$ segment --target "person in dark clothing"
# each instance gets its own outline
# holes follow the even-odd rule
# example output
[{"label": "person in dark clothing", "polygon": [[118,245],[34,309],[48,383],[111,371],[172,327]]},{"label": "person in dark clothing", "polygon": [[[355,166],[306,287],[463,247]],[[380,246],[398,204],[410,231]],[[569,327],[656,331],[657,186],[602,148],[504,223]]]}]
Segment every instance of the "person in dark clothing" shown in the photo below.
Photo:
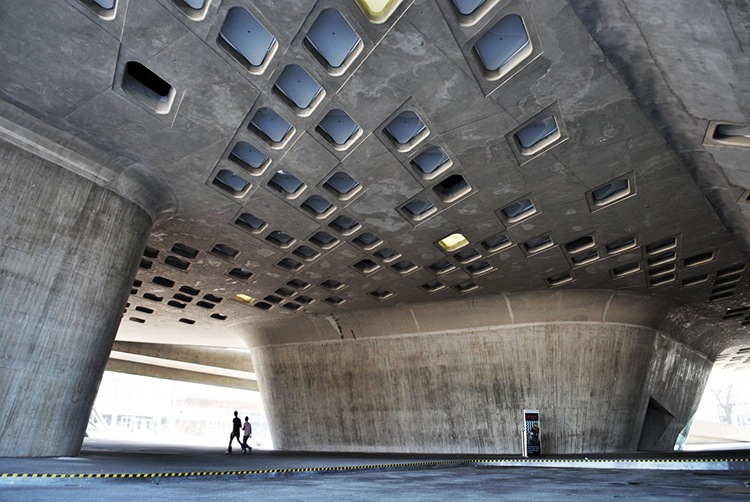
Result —
[{"label": "person in dark clothing", "polygon": [[232,432],[230,436],[229,446],[226,452],[228,454],[232,454],[232,440],[236,437],[238,443],[243,447],[241,438],[240,431],[242,427],[242,423],[238,416],[238,412],[234,410],[233,427]]}]

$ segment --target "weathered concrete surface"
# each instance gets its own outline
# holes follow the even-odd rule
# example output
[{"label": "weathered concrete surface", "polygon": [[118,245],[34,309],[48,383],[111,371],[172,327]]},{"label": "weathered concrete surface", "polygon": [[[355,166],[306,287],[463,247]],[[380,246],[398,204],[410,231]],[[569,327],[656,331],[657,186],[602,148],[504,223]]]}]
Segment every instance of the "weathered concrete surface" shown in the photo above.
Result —
[{"label": "weathered concrete surface", "polygon": [[0,236],[0,345],[2,352],[0,381],[0,456],[44,456],[77,455],[90,411],[122,313],[152,222],[148,213],[138,205],[71,172],[5,142],[0,142]]},{"label": "weathered concrete surface", "polygon": [[259,347],[252,351],[276,448],[293,450],[500,453],[521,452],[521,415],[523,408],[540,409],[542,424],[542,446],[544,453],[617,452],[636,450],[649,397],[653,397],[675,417],[656,447],[668,450],[697,406],[697,399],[712,366],[702,355],[652,329],[634,325],[571,322],[489,328],[444,333]]}]

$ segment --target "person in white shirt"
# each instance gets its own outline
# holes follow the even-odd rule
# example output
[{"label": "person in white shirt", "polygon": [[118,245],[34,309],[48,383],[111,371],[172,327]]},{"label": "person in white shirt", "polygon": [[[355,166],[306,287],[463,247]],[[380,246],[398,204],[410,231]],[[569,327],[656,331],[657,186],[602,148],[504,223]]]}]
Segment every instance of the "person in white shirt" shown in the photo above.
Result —
[{"label": "person in white shirt", "polygon": [[249,453],[252,451],[252,447],[247,444],[248,438],[250,438],[252,434],[252,427],[247,416],[246,415],[245,420],[243,427],[243,432],[244,434],[242,447],[243,449],[242,453],[245,454],[246,452]]}]

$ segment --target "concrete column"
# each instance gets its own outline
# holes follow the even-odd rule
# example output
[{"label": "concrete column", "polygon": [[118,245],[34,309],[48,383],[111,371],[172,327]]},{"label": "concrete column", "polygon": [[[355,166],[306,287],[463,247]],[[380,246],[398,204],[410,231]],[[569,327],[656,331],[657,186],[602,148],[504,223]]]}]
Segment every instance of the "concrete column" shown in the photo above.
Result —
[{"label": "concrete column", "polygon": [[4,141],[0,141],[0,456],[67,456],[79,453],[92,405],[152,223],[152,215],[141,205],[53,163]]}]

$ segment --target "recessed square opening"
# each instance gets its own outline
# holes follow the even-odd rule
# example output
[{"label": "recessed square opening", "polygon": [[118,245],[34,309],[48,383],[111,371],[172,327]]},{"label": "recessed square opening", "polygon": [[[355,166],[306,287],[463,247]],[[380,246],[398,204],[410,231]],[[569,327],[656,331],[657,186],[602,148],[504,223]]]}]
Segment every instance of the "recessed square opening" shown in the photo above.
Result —
[{"label": "recessed square opening", "polygon": [[477,250],[473,248],[469,248],[460,251],[452,256],[461,264],[465,265],[473,262],[482,257],[482,254]]},{"label": "recessed square opening", "polygon": [[175,243],[171,249],[171,252],[192,260],[196,258],[199,252],[197,249],[193,248],[182,243]]},{"label": "recessed square opening", "polygon": [[205,300],[215,303],[220,303],[223,299],[223,297],[221,297],[211,294],[207,294],[203,296]]},{"label": "recessed square opening", "polygon": [[193,21],[201,21],[205,18],[211,3],[211,0],[172,0],[173,4],[189,18]]},{"label": "recessed square opening", "polygon": [[385,263],[389,263],[395,261],[403,255],[401,253],[391,248],[383,248],[374,253],[376,257]]},{"label": "recessed square opening", "polygon": [[646,246],[646,253],[649,255],[655,255],[676,248],[677,244],[676,238],[670,237],[652,243]]},{"label": "recessed square opening", "polygon": [[366,251],[372,250],[384,242],[380,238],[373,234],[368,232],[365,232],[360,235],[351,241],[357,245],[357,246]]},{"label": "recessed square opening", "polygon": [[401,4],[402,0],[356,0],[357,4],[371,23],[376,24],[381,24],[388,20],[395,10]]},{"label": "recessed square opening", "polygon": [[484,76],[487,80],[492,81],[498,80],[517,67],[520,63],[531,55],[534,50],[523,20],[519,15],[513,14],[504,17],[490,28],[474,45],[474,52],[477,57]]},{"label": "recessed square opening", "polygon": [[649,282],[651,286],[658,286],[670,283],[676,281],[676,277],[674,273],[670,273],[656,277],[650,278]]},{"label": "recessed square opening", "polygon": [[403,260],[398,262],[391,266],[392,269],[401,275],[406,275],[416,270],[418,266],[412,262],[408,260]]},{"label": "recessed square opening", "polygon": [[321,231],[313,235],[309,240],[311,242],[315,244],[321,248],[327,250],[332,248],[337,245],[340,241],[336,238],[326,232]]},{"label": "recessed square opening", "polygon": [[152,293],[144,293],[142,298],[147,299],[156,302],[161,302],[163,301],[163,297],[156,295]]},{"label": "recessed square opening", "polygon": [[325,189],[332,193],[340,200],[344,201],[350,199],[362,189],[361,185],[349,175],[345,172],[339,171],[330,177],[327,182],[323,185]]},{"label": "recessed square opening", "polygon": [[180,293],[181,292],[192,296],[198,296],[196,295],[200,294],[200,290],[187,286],[183,286],[179,288]]},{"label": "recessed square opening", "polygon": [[296,239],[290,235],[282,231],[274,230],[267,235],[265,239],[268,242],[283,249],[287,249],[296,243]]},{"label": "recessed square opening", "polygon": [[686,287],[698,284],[708,282],[708,274],[702,274],[700,275],[684,279],[682,282],[682,286]]},{"label": "recessed square opening", "polygon": [[300,207],[317,219],[324,219],[336,210],[336,208],[333,204],[323,197],[318,195],[311,195]]},{"label": "recessed square opening", "polygon": [[261,107],[255,114],[248,125],[248,129],[256,134],[273,149],[283,149],[288,143],[297,130],[293,126],[272,109],[267,107]]},{"label": "recessed square opening", "polygon": [[745,264],[738,264],[720,270],[716,272],[716,277],[724,277],[744,272],[745,268]]},{"label": "recessed square opening", "polygon": [[[710,138],[717,143],[727,146],[747,148],[750,148],[750,125],[746,124],[728,123],[716,123],[713,129],[713,133]],[[714,124],[710,124],[709,127]]]},{"label": "recessed square opening", "polygon": [[623,277],[639,272],[641,269],[640,263],[636,262],[620,266],[612,269],[613,278],[617,279]]},{"label": "recessed square opening", "polygon": [[268,296],[264,297],[264,301],[277,305],[283,302],[283,299],[277,296],[273,295],[266,295]]},{"label": "recessed square opening", "polygon": [[463,234],[459,233],[453,233],[442,239],[438,241],[438,245],[444,250],[450,253],[456,251],[469,244],[469,242]]},{"label": "recessed square opening", "polygon": [[201,300],[195,303],[196,306],[207,309],[212,309],[216,306],[214,304],[206,301]]},{"label": "recessed square opening", "polygon": [[286,284],[291,287],[301,291],[306,289],[311,286],[310,285],[310,284],[302,280],[296,278],[287,282]]},{"label": "recessed square opening", "polygon": [[327,8],[322,10],[308,32],[303,42],[305,47],[325,70],[329,74],[333,76],[342,76],[351,64],[361,52],[363,48],[363,42],[340,12],[332,8]]},{"label": "recessed square opening", "polygon": [[508,224],[514,224],[523,220],[537,213],[537,209],[532,201],[527,198],[522,198],[500,209],[500,215]]},{"label": "recessed square opening", "polygon": [[473,276],[477,276],[482,275],[489,272],[495,268],[486,260],[481,260],[470,265],[466,267],[466,271],[470,273]]},{"label": "recessed square opening", "polygon": [[427,268],[433,273],[438,276],[443,275],[455,270],[457,268],[454,264],[447,260],[442,260],[431,265]]},{"label": "recessed square opening", "polygon": [[353,268],[365,275],[371,274],[381,268],[381,266],[372,260],[368,259],[363,259],[353,264]]},{"label": "recessed square opening", "polygon": [[159,254],[159,250],[151,247],[150,246],[146,246],[144,250],[143,255],[148,258],[155,259],[157,258]]},{"label": "recessed square opening", "polygon": [[233,259],[239,255],[239,251],[227,245],[223,244],[217,244],[212,248],[211,253],[222,258],[229,260]]},{"label": "recessed square opening", "polygon": [[417,173],[425,180],[431,180],[443,173],[453,165],[453,162],[440,146],[429,146],[414,158],[410,163]]},{"label": "recessed square opening", "polygon": [[458,21],[461,26],[468,27],[473,26],[489,12],[500,0],[452,0],[452,4]]},{"label": "recessed square opening", "polygon": [[564,246],[566,253],[571,254],[576,254],[595,246],[595,242],[594,237],[588,236],[583,237],[568,243]]},{"label": "recessed square opening", "polygon": [[423,284],[419,286],[422,290],[430,294],[437,292],[447,287],[442,283],[438,281],[430,281],[430,282]]},{"label": "recessed square opening", "polygon": [[115,19],[117,10],[117,0],[80,0],[82,4],[86,6],[100,18],[106,21],[110,21]]},{"label": "recessed square opening", "polygon": [[322,119],[316,128],[316,130],[326,142],[330,144],[332,148],[338,151],[344,151],[351,147],[357,139],[361,137],[363,133],[358,124],[345,112],[339,109],[333,109]]},{"label": "recessed square opening", "polygon": [[407,152],[411,150],[429,136],[430,132],[428,128],[414,111],[408,110],[402,112],[397,116],[384,128],[383,132],[387,139],[389,139],[396,150],[400,152]]},{"label": "recessed square opening", "polygon": [[346,300],[340,297],[334,295],[323,300],[327,303],[335,306],[339,306],[344,303],[346,302]]},{"label": "recessed square opening", "polygon": [[571,274],[567,272],[565,272],[549,277],[545,280],[550,287],[555,287],[572,282],[573,282],[573,278]]},{"label": "recessed square opening", "polygon": [[185,260],[183,260],[175,256],[170,255],[163,261],[166,265],[185,271],[190,267],[191,263]]},{"label": "recessed square opening", "polygon": [[512,243],[508,237],[504,235],[497,235],[489,238],[481,242],[481,246],[489,253],[495,253],[512,245]]},{"label": "recessed square opening", "polygon": [[242,7],[233,7],[229,10],[220,30],[217,40],[217,44],[226,51],[243,67],[250,73],[255,75],[262,74],[278,49],[278,42],[268,31],[252,14]]},{"label": "recessed square opening", "polygon": [[281,306],[284,308],[293,311],[297,311],[301,309],[303,307],[300,305],[292,302],[288,302]]},{"label": "recessed square opening", "polygon": [[302,295],[299,295],[295,300],[295,301],[304,305],[309,305],[315,302],[316,300],[310,297]]},{"label": "recessed square opening", "polygon": [[652,257],[647,260],[647,266],[652,267],[662,265],[667,263],[672,262],[676,259],[676,253],[673,251],[668,252]]},{"label": "recessed square opening", "polygon": [[293,297],[296,293],[297,292],[289,288],[281,287],[274,291],[275,294],[287,298]]},{"label": "recessed square opening", "polygon": [[451,203],[468,194],[471,190],[471,188],[467,181],[460,175],[456,174],[449,176],[436,185],[433,190],[438,197],[445,203]]},{"label": "recessed square opening", "polygon": [[731,297],[735,293],[731,292],[727,292],[723,293],[717,294],[709,296],[709,302],[717,301]]},{"label": "recessed square opening", "polygon": [[394,296],[395,294],[383,288],[379,288],[367,294],[378,300],[383,301],[388,299]]},{"label": "recessed square opening", "polygon": [[404,214],[410,219],[415,222],[422,221],[438,211],[433,203],[427,199],[422,198],[418,198],[409,202],[402,207]]},{"label": "recessed square opening", "polygon": [[715,252],[705,252],[685,259],[682,265],[686,268],[690,268],[699,266],[714,260],[715,256]]},{"label": "recessed square opening", "polygon": [[213,181],[214,185],[236,198],[240,198],[244,196],[252,186],[252,184],[232,171],[227,169],[221,169],[216,175]]},{"label": "recessed square opening", "polygon": [[228,275],[234,278],[242,280],[248,280],[254,274],[248,270],[241,268],[232,268],[228,273]]},{"label": "recessed square opening", "polygon": [[133,295],[137,294],[138,292],[139,291],[135,288],[131,288],[130,294]]},{"label": "recessed square opening", "polygon": [[253,306],[259,309],[266,311],[273,309],[273,305],[268,303],[264,302],[261,301],[254,304]]},{"label": "recessed square opening", "polygon": [[552,144],[561,138],[561,132],[553,115],[539,117],[515,133],[515,137],[520,153],[526,156],[534,155]]},{"label": "recessed square opening", "polygon": [[180,317],[179,322],[191,325],[195,324],[196,321],[188,318],[181,318]]},{"label": "recessed square opening", "polygon": [[597,250],[591,249],[570,257],[572,263],[574,267],[584,266],[598,260],[600,256]]},{"label": "recessed square opening", "polygon": [[676,267],[673,263],[668,265],[664,265],[659,267],[651,268],[649,270],[649,277],[657,277],[672,273],[676,270]]},{"label": "recessed square opening", "polygon": [[470,280],[469,281],[465,281],[453,287],[458,293],[463,294],[468,293],[472,291],[476,290],[480,287],[474,282]]},{"label": "recessed square opening", "polygon": [[147,270],[152,268],[153,264],[153,262],[144,258],[141,258],[140,262],[139,267]]},{"label": "recessed square opening", "polygon": [[321,285],[320,286],[333,292],[337,291],[346,286],[342,283],[333,279],[329,279],[319,284]]},{"label": "recessed square opening", "polygon": [[714,286],[721,286],[727,284],[738,282],[739,282],[741,278],[741,274],[737,274],[739,275],[732,276],[728,276],[721,278],[717,278],[714,282]]},{"label": "recessed square opening", "polygon": [[320,254],[318,251],[308,246],[300,245],[291,253],[305,261],[312,261],[317,258]]},{"label": "recessed square opening", "polygon": [[303,266],[303,264],[293,259],[289,258],[284,258],[276,264],[279,267],[290,272],[296,272],[300,270]]},{"label": "recessed square opening", "polygon": [[715,294],[722,293],[724,292],[733,290],[737,288],[738,284],[734,283],[736,284],[729,284],[719,287],[714,287],[711,292],[711,294]]},{"label": "recessed square opening", "polygon": [[223,321],[227,319],[227,316],[222,314],[216,313],[214,313],[210,315],[211,318]]},{"label": "recessed square opening", "polygon": [[229,160],[246,170],[253,176],[259,176],[263,174],[271,162],[270,158],[249,143],[245,142],[238,142],[233,148],[228,157]]},{"label": "recessed square opening", "polygon": [[183,302],[188,303],[192,302],[193,298],[193,297],[180,293],[174,293],[173,298],[179,301]]},{"label": "recessed square opening", "polygon": [[535,254],[552,247],[554,243],[550,235],[543,235],[532,238],[523,243],[523,247],[528,254]]},{"label": "recessed square opening", "polygon": [[232,299],[235,301],[248,304],[253,302],[255,299],[252,297],[248,295],[242,294],[236,294]]},{"label": "recessed square opening", "polygon": [[147,322],[143,319],[136,317],[130,317],[129,320],[138,323],[144,323]]},{"label": "recessed square opening", "polygon": [[151,314],[155,311],[153,309],[141,306],[136,306],[135,309],[137,311],[148,314]]},{"label": "recessed square opening", "polygon": [[184,309],[186,306],[186,304],[175,300],[171,300],[167,302],[167,305],[180,309]]},{"label": "recessed square opening", "polygon": [[142,286],[142,281],[137,279],[135,281],[134,279],[133,286],[137,288]]},{"label": "recessed square opening", "polygon": [[297,177],[286,171],[280,170],[276,172],[268,183],[267,185],[288,199],[295,199],[306,189],[307,185],[301,181]]},{"label": "recessed square opening", "polygon": [[637,247],[637,241],[635,236],[628,237],[622,238],[610,243],[605,246],[607,253],[611,255],[619,254],[620,253]]},{"label": "recessed square opening", "polygon": [[603,207],[618,201],[626,197],[631,194],[630,180],[623,178],[608,183],[592,191],[591,194],[594,206],[598,208]]},{"label": "recessed square opening", "polygon": [[254,234],[258,234],[263,232],[267,227],[267,223],[261,219],[249,213],[244,213],[239,216],[235,222],[235,224],[249,231]]},{"label": "recessed square opening", "polygon": [[350,217],[344,215],[340,215],[331,222],[329,226],[344,236],[348,236],[354,233],[360,229],[361,225],[357,221]]},{"label": "recessed square opening", "polygon": [[175,281],[160,276],[156,276],[152,278],[152,282],[156,284],[164,287],[171,288],[175,285]]},{"label": "recessed square opening", "polygon": [[309,116],[325,97],[326,92],[304,68],[296,64],[289,64],[282,72],[278,78],[273,88],[273,93],[297,115],[301,117],[305,117]]},{"label": "recessed square opening", "polygon": [[123,90],[134,98],[139,102],[152,110],[157,114],[163,115],[169,113],[174,102],[176,94],[175,89],[168,83],[142,64],[134,61],[131,61],[126,63],[121,85]]}]

